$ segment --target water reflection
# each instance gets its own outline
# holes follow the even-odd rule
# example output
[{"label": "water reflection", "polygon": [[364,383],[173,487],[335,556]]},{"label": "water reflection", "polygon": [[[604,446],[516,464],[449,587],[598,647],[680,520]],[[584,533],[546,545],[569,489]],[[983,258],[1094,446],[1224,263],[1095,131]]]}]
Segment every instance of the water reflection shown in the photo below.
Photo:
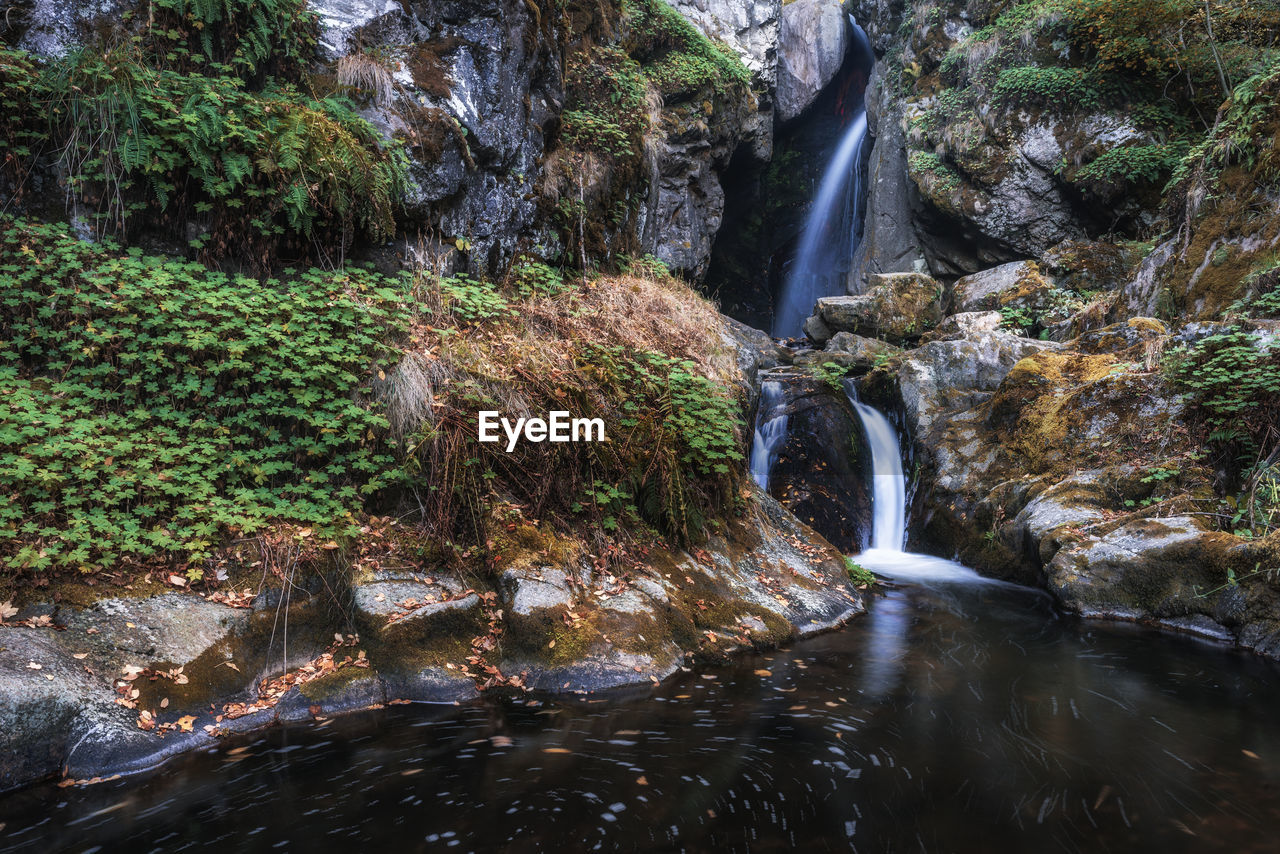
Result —
[{"label": "water reflection", "polygon": [[150,778],[77,790],[39,789],[0,801],[0,850],[86,850],[96,845],[134,850],[327,850],[342,846],[471,851],[613,850],[758,851],[794,850],[927,851],[1273,850],[1272,829],[1280,818],[1280,729],[1276,670],[1270,663],[1133,627],[1077,624],[1057,618],[1043,596],[1007,585],[939,583],[893,589],[851,628],[709,673],[691,673],[640,700],[539,706],[484,704],[455,708],[395,708],[315,727],[285,730],[178,762]]}]

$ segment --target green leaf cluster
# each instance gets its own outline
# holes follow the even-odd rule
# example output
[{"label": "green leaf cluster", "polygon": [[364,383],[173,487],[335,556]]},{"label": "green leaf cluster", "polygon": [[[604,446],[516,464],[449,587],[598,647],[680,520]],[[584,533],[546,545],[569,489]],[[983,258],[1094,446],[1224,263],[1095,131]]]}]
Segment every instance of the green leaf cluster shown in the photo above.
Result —
[{"label": "green leaf cluster", "polygon": [[252,532],[279,520],[310,524],[332,535],[346,530],[365,498],[395,477],[397,468],[382,439],[386,421],[365,398],[370,374],[390,367],[398,354],[384,342],[406,323],[406,283],[359,270],[289,272],[281,278],[261,281],[75,239],[64,227],[9,220],[0,225],[0,496],[0,557],[10,572],[74,565],[89,569],[129,561],[200,559],[230,532]]},{"label": "green leaf cluster", "polygon": [[1046,67],[1028,65],[1003,69],[999,72],[992,91],[997,100],[1008,105],[1036,105],[1063,109],[1086,108],[1097,104],[1101,96],[1099,91],[1093,84],[1087,71],[1078,68]]},{"label": "green leaf cluster", "polygon": [[1166,359],[1167,371],[1175,384],[1189,393],[1193,402],[1203,413],[1211,442],[1220,445],[1234,445],[1244,457],[1267,452],[1275,445],[1276,421],[1280,413],[1280,351],[1253,332],[1236,328],[1229,331],[1209,336],[1184,349],[1172,352]]},{"label": "green leaf cluster", "polygon": [[726,45],[711,40],[672,6],[660,0],[624,0],[622,6],[635,47],[630,53],[641,61],[646,76],[665,97],[687,96],[704,89],[714,92],[745,91],[750,87],[751,74],[734,51]]},{"label": "green leaf cluster", "polygon": [[642,152],[643,138],[648,129],[647,88],[645,77],[638,63],[618,48],[598,46],[572,55],[567,62],[566,77],[567,108],[562,115],[562,140],[575,148],[603,153],[619,158],[638,158]]},{"label": "green leaf cluster", "polygon": [[318,14],[299,0],[151,0],[146,10],[151,20],[141,40],[168,65],[213,66],[225,68],[243,76],[251,76],[267,70],[289,74],[300,70],[310,62],[317,42]]},{"label": "green leaf cluster", "polygon": [[738,464],[744,459],[738,445],[743,426],[738,406],[726,389],[698,373],[694,363],[652,351],[588,344],[578,356],[583,369],[597,374],[616,402],[619,426],[630,438],[621,440],[624,445],[636,444],[636,469],[629,475],[641,514],[669,535],[688,540],[700,531],[710,513],[712,493],[727,493]]},{"label": "green leaf cluster", "polygon": [[1106,183],[1157,183],[1168,177],[1183,159],[1189,147],[1186,142],[1176,142],[1145,145],[1127,145],[1110,149],[1080,169],[1075,176],[1076,181],[1096,181]]}]

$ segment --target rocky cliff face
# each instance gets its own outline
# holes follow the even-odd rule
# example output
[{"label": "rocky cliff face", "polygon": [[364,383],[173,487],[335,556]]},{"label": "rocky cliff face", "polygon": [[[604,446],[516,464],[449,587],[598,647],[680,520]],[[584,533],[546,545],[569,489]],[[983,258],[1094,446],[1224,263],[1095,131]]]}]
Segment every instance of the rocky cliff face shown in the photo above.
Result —
[{"label": "rocky cliff face", "polygon": [[[398,217],[400,237],[394,253],[476,273],[501,276],[517,255],[581,262],[574,243],[574,200],[592,208],[591,263],[615,264],[618,253],[651,254],[694,279],[704,276],[725,203],[720,178],[739,149],[761,163],[771,156],[781,0],[736,4],[700,1],[674,4],[713,39],[728,46],[748,69],[750,82],[731,95],[652,84],[643,118],[648,126],[637,165],[614,169],[602,160],[564,168],[569,148],[561,118],[567,104],[566,59],[596,48],[634,50],[639,39],[620,10],[510,2],[387,3],[380,0],[321,0],[310,5],[321,23],[314,70],[343,79],[364,116],[388,138],[403,142],[410,172]],[[6,39],[35,55],[55,56],[115,33],[125,36],[140,4],[128,2],[74,3],[34,0],[12,11],[5,23]],[[566,188],[565,170],[589,176],[588,187]],[[388,258],[383,247],[365,247],[364,252]]]}]

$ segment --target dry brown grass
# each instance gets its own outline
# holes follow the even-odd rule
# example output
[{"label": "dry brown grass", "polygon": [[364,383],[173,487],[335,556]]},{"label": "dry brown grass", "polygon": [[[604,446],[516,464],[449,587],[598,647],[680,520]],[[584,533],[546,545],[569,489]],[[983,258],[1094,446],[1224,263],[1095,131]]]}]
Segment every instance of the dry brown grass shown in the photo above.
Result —
[{"label": "dry brown grass", "polygon": [[[721,337],[721,320],[714,306],[680,281],[663,277],[619,276],[601,278],[552,296],[511,301],[511,312],[504,319],[469,325],[449,316],[450,306],[433,275],[421,276],[421,299],[433,315],[413,333],[417,338],[398,367],[377,385],[395,437],[403,438],[417,484],[413,491],[423,522],[446,538],[484,544],[494,533],[486,530],[487,507],[497,500],[512,502],[530,515],[566,528],[617,514],[619,509],[584,500],[585,491],[598,481],[633,489],[659,493],[669,522],[668,532],[690,537],[723,500],[731,479],[697,478],[685,473],[678,446],[680,438],[664,426],[664,412],[645,412],[630,426],[623,406],[631,390],[619,386],[617,377],[583,355],[598,347],[657,353],[692,363],[692,371],[717,383],[728,396],[738,381],[735,354]],[[504,442],[477,442],[477,412],[494,408],[510,419],[544,416],[551,410],[568,410],[573,417],[604,418],[608,440],[603,443],[538,444],[523,442],[510,454]],[[566,509],[577,505],[584,507],[576,515]]]},{"label": "dry brown grass", "polygon": [[378,107],[388,107],[395,97],[397,86],[391,71],[382,63],[369,55],[357,52],[340,57],[337,62],[336,77],[340,85],[367,93]]}]

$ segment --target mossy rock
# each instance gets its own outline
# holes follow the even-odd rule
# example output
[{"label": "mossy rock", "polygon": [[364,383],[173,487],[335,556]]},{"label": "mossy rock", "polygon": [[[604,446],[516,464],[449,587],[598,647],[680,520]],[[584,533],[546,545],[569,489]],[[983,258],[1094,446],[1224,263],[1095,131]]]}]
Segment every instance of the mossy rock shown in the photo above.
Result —
[{"label": "mossy rock", "polygon": [[912,342],[943,320],[942,301],[944,290],[941,284],[927,275],[916,273],[872,274],[867,292],[857,296],[824,297],[818,300],[817,311],[822,323],[833,332],[846,332],[896,343]]}]

